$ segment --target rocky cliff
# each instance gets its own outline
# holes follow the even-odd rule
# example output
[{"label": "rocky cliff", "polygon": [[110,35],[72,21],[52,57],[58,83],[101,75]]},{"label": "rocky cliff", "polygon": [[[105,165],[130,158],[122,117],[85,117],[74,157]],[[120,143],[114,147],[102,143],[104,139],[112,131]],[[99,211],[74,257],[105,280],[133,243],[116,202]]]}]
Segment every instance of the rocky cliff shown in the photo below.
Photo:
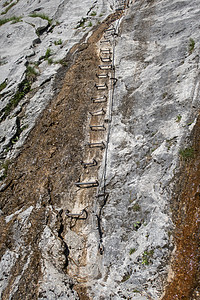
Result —
[{"label": "rocky cliff", "polygon": [[199,5],[198,1],[141,0],[133,1],[116,0],[76,1],[65,0],[49,1],[4,1],[0,1],[0,33],[2,46],[0,54],[0,103],[1,217],[1,238],[0,287],[2,299],[133,299],[137,300],[158,299],[199,299],[198,249],[199,227],[199,127]]}]

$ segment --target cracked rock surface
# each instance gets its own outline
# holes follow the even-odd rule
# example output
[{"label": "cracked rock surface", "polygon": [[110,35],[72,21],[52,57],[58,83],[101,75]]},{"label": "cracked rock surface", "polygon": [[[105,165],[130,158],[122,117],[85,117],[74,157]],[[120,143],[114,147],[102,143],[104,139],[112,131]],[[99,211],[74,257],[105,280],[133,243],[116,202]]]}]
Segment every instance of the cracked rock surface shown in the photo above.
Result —
[{"label": "cracked rock surface", "polygon": [[[197,0],[126,1],[126,10],[118,10],[120,1],[109,0],[83,1],[60,0],[52,1],[30,1],[20,0],[12,5],[6,1],[0,1],[0,20],[8,19],[0,28],[2,47],[0,51],[0,158],[1,162],[0,211],[1,238],[0,243],[0,291],[2,299],[103,299],[132,299],[137,300],[162,299],[168,281],[173,281],[173,265],[170,259],[177,248],[173,234],[176,225],[189,220],[184,215],[185,200],[180,200],[181,195],[189,195],[186,176],[190,177],[189,185],[193,185],[192,194],[197,202],[191,213],[198,218],[199,176],[199,155],[192,161],[180,156],[180,150],[188,148],[198,152],[199,118],[199,4]],[[198,300],[198,288],[191,297],[198,278],[196,265],[190,279],[179,278],[188,286],[187,300]],[[99,65],[108,65],[102,62],[102,50],[109,48],[116,69],[100,71]],[[173,287],[164,299],[179,299],[181,285],[175,283],[177,290]],[[97,182],[100,186],[85,189],[73,184],[79,182]],[[116,28],[110,42],[105,42],[105,29]],[[104,141],[106,147],[91,149],[87,143]],[[109,194],[106,200],[95,196],[100,189]],[[91,126],[104,124],[105,131],[92,131]],[[106,92],[98,91],[98,83],[107,85]],[[102,95],[106,96],[107,102],[93,103]],[[97,162],[91,167],[84,167],[84,163],[93,161]],[[109,75],[99,81],[98,72]],[[182,217],[181,221],[176,221],[176,215]],[[184,165],[188,169],[184,178]],[[181,236],[188,238],[188,231]],[[184,271],[189,274],[186,264]],[[118,80],[113,83],[113,76]],[[92,115],[96,111],[101,114]],[[103,244],[103,250],[98,249]]]}]

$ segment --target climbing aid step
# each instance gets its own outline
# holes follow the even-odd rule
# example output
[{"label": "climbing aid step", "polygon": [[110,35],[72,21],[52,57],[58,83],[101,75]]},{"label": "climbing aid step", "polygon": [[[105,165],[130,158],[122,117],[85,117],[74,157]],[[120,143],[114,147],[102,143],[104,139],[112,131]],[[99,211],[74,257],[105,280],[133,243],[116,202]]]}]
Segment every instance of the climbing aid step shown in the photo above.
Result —
[{"label": "climbing aid step", "polygon": [[102,109],[97,111],[92,112],[88,112],[92,115],[90,116],[94,116],[105,115],[106,113],[106,112],[102,107]]},{"label": "climbing aid step", "polygon": [[90,125],[90,129],[93,131],[105,131],[106,129],[107,128],[103,125]]},{"label": "climbing aid step", "polygon": [[95,86],[97,89],[98,90],[104,90],[108,89],[108,87],[106,83],[102,84],[95,84]]},{"label": "climbing aid step", "polygon": [[100,97],[95,98],[91,98],[92,102],[95,103],[100,103],[107,102],[107,98],[105,95]]},{"label": "climbing aid step", "polygon": [[80,213],[70,213],[69,209],[68,211],[67,209],[65,213],[67,217],[69,217],[79,219],[87,219],[88,215],[87,211],[85,210],[87,209],[83,209]]},{"label": "climbing aid step", "polygon": [[101,142],[88,143],[89,148],[100,148],[102,150],[106,148],[104,147],[106,147],[104,142],[103,141]]},{"label": "climbing aid step", "polygon": [[81,182],[77,182],[74,184],[78,187],[83,188],[91,188],[99,186],[99,184],[98,180],[94,180],[96,181]]},{"label": "climbing aid step", "polygon": [[87,162],[81,161],[81,164],[84,168],[96,166],[97,164],[97,162],[94,158],[92,162]]}]

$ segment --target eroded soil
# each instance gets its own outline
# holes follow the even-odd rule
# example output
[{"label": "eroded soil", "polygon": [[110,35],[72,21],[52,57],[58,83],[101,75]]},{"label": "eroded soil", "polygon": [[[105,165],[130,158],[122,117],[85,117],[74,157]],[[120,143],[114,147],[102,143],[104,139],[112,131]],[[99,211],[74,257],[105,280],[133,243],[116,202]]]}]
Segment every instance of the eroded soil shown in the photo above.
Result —
[{"label": "eroded soil", "polygon": [[177,198],[175,202],[177,204],[173,211],[176,227],[174,236],[176,248],[172,264],[173,277],[166,289],[165,296],[161,299],[168,300],[182,299],[186,300],[191,299],[191,300],[200,299],[199,282],[200,284],[200,270],[199,261],[200,255],[199,251],[200,225],[200,187],[199,183],[200,177],[200,117],[199,117],[194,129],[192,136],[192,141],[194,152],[194,158],[191,158],[184,162],[183,161],[178,185]]}]

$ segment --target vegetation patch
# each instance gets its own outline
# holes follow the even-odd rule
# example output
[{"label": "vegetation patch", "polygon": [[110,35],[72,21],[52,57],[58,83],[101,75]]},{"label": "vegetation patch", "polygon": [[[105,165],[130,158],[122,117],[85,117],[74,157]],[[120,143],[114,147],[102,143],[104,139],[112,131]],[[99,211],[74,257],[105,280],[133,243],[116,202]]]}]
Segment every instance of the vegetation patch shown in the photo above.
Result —
[{"label": "vegetation patch", "polygon": [[62,40],[60,38],[58,41],[54,41],[54,44],[57,45],[62,45]]},{"label": "vegetation patch", "polygon": [[135,248],[131,248],[129,252],[130,256],[131,255],[137,250]]},{"label": "vegetation patch", "polygon": [[151,251],[144,251],[143,255],[142,256],[142,264],[146,265],[150,265],[149,264],[151,261],[152,256],[153,258],[154,250],[149,250]]},{"label": "vegetation patch", "polygon": [[26,72],[25,79],[19,84],[18,89],[15,94],[11,99],[4,109],[0,112],[0,115],[4,114],[3,115],[0,120],[0,122],[3,121],[18,104],[23,97],[30,91],[32,82],[34,81],[37,75],[37,73],[32,66],[27,66]]},{"label": "vegetation patch", "polygon": [[[6,6],[8,7],[6,7],[5,11],[2,12],[1,15],[5,14],[15,5],[20,1],[18,0],[17,1],[12,3],[10,2],[12,4],[9,4],[8,1]],[[8,4],[10,6],[7,6]]]},{"label": "vegetation patch", "polygon": [[180,122],[182,118],[183,117],[179,114],[178,116],[177,114],[176,121],[176,122]]},{"label": "vegetation patch", "polygon": [[188,50],[189,54],[193,54],[192,53],[194,50],[195,46],[195,42],[191,37],[189,41]]},{"label": "vegetation patch", "polygon": [[137,212],[141,210],[141,208],[139,204],[137,203],[135,203],[132,208],[134,212]]},{"label": "vegetation patch", "polygon": [[194,158],[194,154],[195,152],[193,148],[191,147],[187,147],[189,148],[181,149],[179,152],[180,156],[185,160],[188,160]]},{"label": "vegetation patch", "polygon": [[7,84],[7,80],[4,81],[4,82],[0,84],[0,92],[4,89],[6,88]]},{"label": "vegetation patch", "polygon": [[89,15],[92,16],[96,16],[97,13],[94,11]]},{"label": "vegetation patch", "polygon": [[18,17],[14,16],[10,18],[2,19],[0,21],[0,26],[1,26],[5,24],[8,22],[12,21],[12,24],[16,23],[21,21],[22,17]]},{"label": "vegetation patch", "polygon": [[125,282],[126,281],[130,278],[131,274],[125,274],[123,277],[121,282]]},{"label": "vegetation patch", "polygon": [[0,180],[2,180],[6,178],[7,176],[8,168],[10,164],[10,160],[5,160],[3,164],[2,162],[1,168],[4,169],[4,173],[0,178]]},{"label": "vegetation patch", "polygon": [[84,27],[85,23],[87,20],[87,18],[82,18],[78,23],[76,27],[76,29],[81,28],[79,27]]},{"label": "vegetation patch", "polygon": [[32,13],[34,14],[30,14],[29,16],[34,18],[37,17],[41,18],[42,19],[47,20],[49,25],[51,25],[53,20],[48,17],[48,16],[44,14]]}]

